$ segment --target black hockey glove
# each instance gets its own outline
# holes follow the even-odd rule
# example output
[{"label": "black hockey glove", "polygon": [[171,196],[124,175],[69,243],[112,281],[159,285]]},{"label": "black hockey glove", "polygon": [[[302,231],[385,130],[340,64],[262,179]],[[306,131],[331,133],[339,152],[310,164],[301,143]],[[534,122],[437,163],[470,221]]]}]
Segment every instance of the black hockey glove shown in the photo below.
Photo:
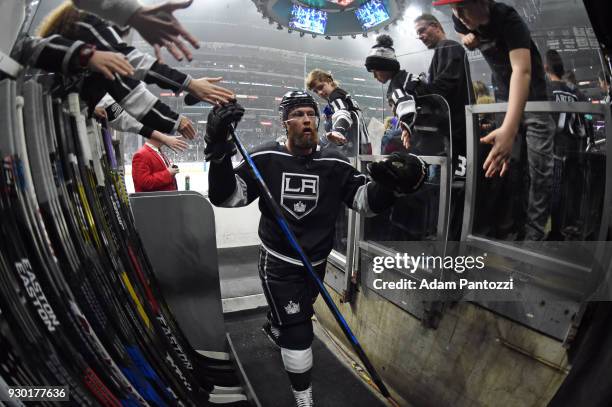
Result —
[{"label": "black hockey glove", "polygon": [[231,141],[230,128],[235,123],[237,124],[241,119],[245,111],[243,107],[238,102],[231,102],[220,106],[215,106],[210,112],[208,116],[207,121],[205,140],[208,143],[222,143],[227,141]]},{"label": "black hockey glove", "polygon": [[387,159],[381,162],[373,162],[368,165],[368,171],[374,181],[386,189],[391,190],[397,195],[404,195],[415,191],[420,188],[426,179],[427,171],[427,164],[414,154],[401,153],[395,152],[390,155]]},{"label": "black hockey glove", "polygon": [[244,113],[244,108],[236,102],[232,102],[221,106],[215,106],[208,115],[205,139],[206,143],[205,152],[205,157],[206,161],[220,162],[226,155],[233,156],[237,151],[236,146],[231,140],[230,127],[238,123],[241,119]]}]

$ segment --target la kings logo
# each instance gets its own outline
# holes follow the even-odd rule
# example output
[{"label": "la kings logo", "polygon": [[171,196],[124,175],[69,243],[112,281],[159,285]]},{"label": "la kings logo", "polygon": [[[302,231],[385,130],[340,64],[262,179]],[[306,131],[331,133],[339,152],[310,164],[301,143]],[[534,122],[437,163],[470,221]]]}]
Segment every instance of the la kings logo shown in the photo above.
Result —
[{"label": "la kings logo", "polygon": [[281,206],[294,216],[297,220],[306,216],[316,208],[318,202],[319,190],[319,176],[315,175],[298,174],[294,173],[282,173],[281,200]]},{"label": "la kings logo", "polygon": [[300,312],[300,304],[298,303],[294,303],[293,301],[289,301],[289,302],[284,308],[287,314],[290,315],[296,314]]}]

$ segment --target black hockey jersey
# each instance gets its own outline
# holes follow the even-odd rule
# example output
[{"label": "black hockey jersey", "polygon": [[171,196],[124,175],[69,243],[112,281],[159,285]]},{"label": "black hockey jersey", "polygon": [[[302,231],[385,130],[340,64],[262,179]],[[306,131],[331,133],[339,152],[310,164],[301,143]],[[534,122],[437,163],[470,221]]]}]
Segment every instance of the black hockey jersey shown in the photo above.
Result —
[{"label": "black hockey jersey", "polygon": [[[340,146],[330,143],[328,147],[340,151],[347,156],[353,157],[359,154],[371,154],[372,151],[367,129],[362,113],[357,103],[347,92],[340,88],[336,88],[329,96],[329,104],[332,114],[332,130],[341,134],[345,137],[347,141],[344,145]],[[356,149],[359,145],[359,150]]]},{"label": "black hockey jersey", "polygon": [[[325,260],[332,249],[336,219],[343,204],[366,215],[372,216],[390,207],[395,199],[393,193],[368,180],[367,176],[358,172],[341,153],[328,149],[318,150],[307,156],[293,156],[284,145],[275,142],[262,145],[254,150],[251,155],[273,197],[282,209],[284,215],[309,259],[316,265]],[[259,197],[259,187],[246,162],[242,161],[234,170],[230,160],[227,156],[220,164],[212,162],[209,174],[209,198],[214,205],[225,207],[238,207],[247,205]],[[264,247],[273,255],[287,262],[300,265],[300,260],[280,228],[272,211],[263,199],[258,202],[261,213],[259,236]]]},{"label": "black hockey jersey", "polygon": [[394,114],[398,117],[403,124],[411,129],[416,118],[416,107],[414,95],[412,94],[411,90],[415,85],[411,85],[412,77],[404,70],[399,70],[391,80],[387,90],[387,97],[388,103],[392,106]]}]

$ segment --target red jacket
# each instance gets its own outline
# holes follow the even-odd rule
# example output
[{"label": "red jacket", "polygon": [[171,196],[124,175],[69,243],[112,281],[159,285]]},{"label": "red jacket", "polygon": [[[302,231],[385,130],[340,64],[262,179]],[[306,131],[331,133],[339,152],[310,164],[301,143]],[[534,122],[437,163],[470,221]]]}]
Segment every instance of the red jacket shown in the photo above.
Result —
[{"label": "red jacket", "polygon": [[168,171],[165,163],[161,156],[149,146],[145,144],[135,153],[132,159],[132,177],[136,193],[137,192],[166,191],[173,191],[177,190],[177,184],[174,176]]}]

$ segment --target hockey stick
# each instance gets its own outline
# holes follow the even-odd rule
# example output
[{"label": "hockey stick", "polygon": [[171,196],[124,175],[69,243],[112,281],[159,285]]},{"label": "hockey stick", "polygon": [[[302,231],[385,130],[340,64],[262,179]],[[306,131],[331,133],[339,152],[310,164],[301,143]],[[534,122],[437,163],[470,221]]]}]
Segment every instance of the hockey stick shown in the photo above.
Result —
[{"label": "hockey stick", "polygon": [[315,272],[311,264],[290,228],[279,206],[273,197],[254,162],[248,153],[235,132],[234,128],[230,127],[232,137],[241,154],[251,169],[258,183],[263,198],[273,212],[280,227],[289,241],[291,245],[299,255],[302,262],[311,278],[315,281],[323,298],[339,325],[376,385],[384,397],[388,399],[392,403],[391,395],[365,353],[359,342],[343,317],[321,280]]}]

